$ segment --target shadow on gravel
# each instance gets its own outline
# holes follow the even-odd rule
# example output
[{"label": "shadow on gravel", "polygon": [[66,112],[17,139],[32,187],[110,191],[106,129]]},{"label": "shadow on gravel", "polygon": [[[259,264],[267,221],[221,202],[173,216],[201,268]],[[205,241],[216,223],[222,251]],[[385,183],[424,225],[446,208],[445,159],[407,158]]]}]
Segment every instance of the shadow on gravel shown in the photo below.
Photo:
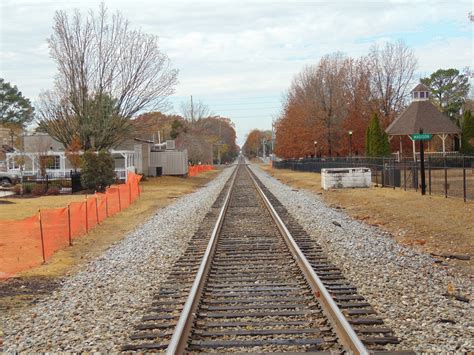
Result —
[{"label": "shadow on gravel", "polygon": [[58,288],[61,282],[61,279],[41,276],[36,276],[32,277],[28,277],[12,278],[2,282],[0,282],[0,313],[17,308],[34,305],[38,302],[41,297],[52,293],[52,291]]}]

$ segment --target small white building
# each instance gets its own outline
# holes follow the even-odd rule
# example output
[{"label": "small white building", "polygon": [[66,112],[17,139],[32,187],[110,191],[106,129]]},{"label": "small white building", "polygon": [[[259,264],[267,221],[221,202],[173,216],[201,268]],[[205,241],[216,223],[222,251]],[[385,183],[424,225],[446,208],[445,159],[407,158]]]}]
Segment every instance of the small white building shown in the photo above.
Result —
[{"label": "small white building", "polygon": [[[37,133],[23,136],[22,143],[23,149],[10,153],[6,153],[6,167],[8,172],[19,174],[23,173],[24,176],[38,176],[40,173],[40,160],[47,159],[47,167],[46,172],[49,178],[64,178],[69,177],[74,168],[67,158],[66,152],[64,146],[46,133]],[[118,179],[127,179],[127,171],[135,171],[136,159],[140,157],[139,153],[141,149],[134,150],[124,149],[111,149],[110,151],[115,161],[115,171]]]},{"label": "small white building", "polygon": [[[179,151],[175,150],[174,140],[161,144],[156,144],[152,141],[132,140],[123,143],[110,151],[115,162],[115,171],[118,179],[127,180],[127,171],[131,171],[146,175],[156,175],[159,167],[163,175],[186,175],[188,171],[187,158],[187,150]],[[67,178],[74,169],[67,156],[64,146],[46,133],[36,133],[23,136],[22,149],[11,153],[6,153],[6,162],[7,171],[20,175],[22,172],[24,176],[40,176],[40,159],[47,159],[47,167],[46,172],[49,178]]]}]

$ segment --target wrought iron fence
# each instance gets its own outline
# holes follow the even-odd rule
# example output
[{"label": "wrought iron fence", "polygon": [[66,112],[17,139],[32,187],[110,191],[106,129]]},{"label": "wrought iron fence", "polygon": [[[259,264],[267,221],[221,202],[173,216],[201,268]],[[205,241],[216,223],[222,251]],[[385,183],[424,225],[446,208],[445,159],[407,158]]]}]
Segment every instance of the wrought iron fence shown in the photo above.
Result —
[{"label": "wrought iron fence", "polygon": [[[322,168],[330,168],[366,167],[371,169],[372,182],[383,187],[418,190],[421,185],[421,172],[419,160],[406,159],[398,160],[394,158],[346,157],[335,157],[333,158],[312,158],[293,160],[285,160],[278,162],[273,162],[273,167],[277,168],[320,173]],[[444,195],[446,197],[459,197],[465,200],[474,200],[474,157],[466,156],[428,156],[425,161],[426,189],[428,194]]]}]

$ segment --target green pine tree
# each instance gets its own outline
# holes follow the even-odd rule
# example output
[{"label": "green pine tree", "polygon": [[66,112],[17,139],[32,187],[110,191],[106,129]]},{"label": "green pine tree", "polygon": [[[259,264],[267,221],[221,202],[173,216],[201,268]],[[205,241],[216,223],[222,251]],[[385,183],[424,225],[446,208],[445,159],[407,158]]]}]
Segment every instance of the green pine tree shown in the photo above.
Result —
[{"label": "green pine tree", "polygon": [[470,155],[474,155],[474,116],[470,110],[466,110],[464,114],[463,120],[461,146],[461,150],[463,154]]},{"label": "green pine tree", "polygon": [[12,124],[20,127],[24,127],[34,119],[34,110],[29,99],[25,98],[16,86],[12,86],[2,78],[0,78],[0,124]]},{"label": "green pine tree", "polygon": [[378,116],[375,112],[370,121],[366,131],[366,156],[371,157],[377,157],[386,156],[390,155],[390,147],[387,134],[381,129]]}]

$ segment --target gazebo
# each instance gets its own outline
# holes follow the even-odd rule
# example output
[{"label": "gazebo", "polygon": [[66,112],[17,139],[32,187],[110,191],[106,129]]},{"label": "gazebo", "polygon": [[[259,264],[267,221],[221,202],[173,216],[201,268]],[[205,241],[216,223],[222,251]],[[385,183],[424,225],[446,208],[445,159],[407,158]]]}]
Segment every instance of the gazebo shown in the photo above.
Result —
[{"label": "gazebo", "polygon": [[[423,133],[435,135],[441,139],[442,143],[442,154],[446,155],[446,140],[450,135],[455,136],[460,136],[461,130],[448,116],[440,112],[429,100],[429,88],[420,82],[412,91],[412,101],[408,107],[389,125],[385,131],[391,140],[395,136],[408,136],[413,144],[413,155],[416,160],[416,149],[415,142],[410,135],[419,133],[422,128]],[[402,152],[402,141],[400,138],[400,155]]]}]

